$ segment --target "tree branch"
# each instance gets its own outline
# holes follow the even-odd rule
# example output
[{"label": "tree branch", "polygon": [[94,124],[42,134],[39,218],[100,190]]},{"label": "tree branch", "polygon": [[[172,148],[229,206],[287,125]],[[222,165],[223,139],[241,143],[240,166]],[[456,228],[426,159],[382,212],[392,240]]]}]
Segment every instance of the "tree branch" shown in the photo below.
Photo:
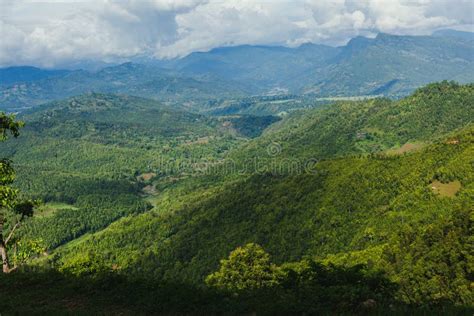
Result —
[{"label": "tree branch", "polygon": [[13,234],[18,227],[20,226],[21,222],[22,221],[18,221],[10,232],[4,243],[6,246],[10,240],[13,236]]}]

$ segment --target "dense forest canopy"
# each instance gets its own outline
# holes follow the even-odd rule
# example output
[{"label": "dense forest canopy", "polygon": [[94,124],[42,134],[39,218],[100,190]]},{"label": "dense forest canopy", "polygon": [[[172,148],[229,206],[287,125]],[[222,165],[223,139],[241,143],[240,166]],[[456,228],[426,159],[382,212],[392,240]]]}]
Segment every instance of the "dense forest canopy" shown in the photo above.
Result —
[{"label": "dense forest canopy", "polygon": [[[380,98],[355,101],[337,100],[323,106],[315,99],[315,108],[293,111],[280,117],[229,113],[219,116],[197,114],[159,102],[131,96],[93,93],[49,103],[21,113],[18,117],[26,123],[19,137],[2,143],[0,156],[10,158],[17,173],[16,186],[22,198],[41,200],[32,218],[27,218],[13,240],[15,248],[10,250],[12,260],[22,268],[18,273],[0,278],[2,284],[20,284],[26,288],[52,280],[47,292],[30,294],[41,301],[47,293],[55,297],[70,295],[85,303],[76,310],[99,312],[114,305],[108,296],[122,297],[127,292],[136,292],[115,307],[119,311],[128,310],[155,311],[161,303],[162,311],[191,312],[339,312],[389,308],[401,312],[415,308],[444,308],[455,313],[473,305],[473,255],[472,242],[474,202],[474,85],[445,82],[426,85],[400,101]],[[29,296],[0,286],[0,294],[14,302]],[[84,301],[85,292],[71,293],[85,283],[98,297]],[[40,311],[47,312],[61,310],[61,302],[53,300]],[[0,310],[14,311],[13,303],[0,301]],[[100,288],[121,285],[111,293]],[[27,303],[20,311],[31,312]]]}]

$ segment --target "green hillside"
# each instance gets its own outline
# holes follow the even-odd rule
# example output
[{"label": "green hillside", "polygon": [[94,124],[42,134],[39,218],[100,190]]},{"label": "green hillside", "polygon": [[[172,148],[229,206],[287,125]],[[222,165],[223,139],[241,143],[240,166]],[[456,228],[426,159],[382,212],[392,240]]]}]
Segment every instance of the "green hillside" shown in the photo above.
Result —
[{"label": "green hillside", "polygon": [[[38,238],[42,238],[47,248],[54,247],[88,232],[100,229],[124,215],[145,211],[152,206],[141,197],[144,193],[155,190],[149,184],[151,178],[166,176],[181,177],[195,169],[195,165],[203,165],[217,163],[229,148],[240,142],[242,137],[230,127],[224,127],[221,121],[171,108],[154,101],[135,97],[98,94],[90,94],[44,105],[24,113],[19,117],[27,123],[19,138],[2,144],[1,155],[14,160],[17,173],[16,185],[26,197],[40,199],[48,203],[67,203],[53,208],[52,215],[32,220],[30,227]],[[71,210],[70,204],[74,206],[75,210]]]},{"label": "green hillside", "polygon": [[289,113],[303,109],[310,109],[325,105],[332,101],[325,98],[318,99],[313,96],[294,95],[278,94],[279,95],[263,96],[257,96],[238,98],[233,99],[225,98],[213,100],[196,105],[200,113],[216,116],[223,115],[251,115],[260,116],[273,115],[284,116]]},{"label": "green hillside", "polygon": [[[201,282],[204,276],[216,269],[218,262],[237,246],[253,241],[264,246],[279,263],[298,260],[307,254],[324,260],[329,255],[348,256],[347,264],[370,260],[376,265],[395,269],[412,269],[411,262],[389,253],[394,252],[405,255],[403,250],[416,252],[417,235],[412,232],[434,229],[435,225],[457,225],[457,216],[467,216],[472,211],[472,201],[474,189],[472,166],[474,136],[472,126],[452,136],[460,142],[456,145],[441,143],[430,146],[420,152],[404,156],[384,156],[340,159],[319,163],[316,174],[303,174],[287,176],[258,175],[186,198],[186,202],[162,207],[158,203],[156,210],[140,216],[121,220],[99,233],[59,250],[65,265],[72,264],[91,251],[111,265],[115,264],[126,273],[145,273],[159,278]],[[460,181],[463,188],[452,198],[445,198],[436,194],[430,187],[430,183],[438,179],[443,182]],[[462,287],[469,286],[467,262],[459,261],[461,271],[456,280],[461,288],[449,290],[449,299],[464,303]],[[468,228],[459,227],[456,246],[466,253]],[[439,265],[440,273],[447,259],[433,250],[437,260],[429,264]],[[432,235],[433,247],[447,247],[442,243],[445,235]],[[437,295],[426,288],[422,294],[423,301]],[[420,282],[416,288],[423,288],[422,283],[426,281],[422,273],[415,282]],[[399,238],[407,238],[402,244]],[[394,273],[393,279],[401,277]]]},{"label": "green hillside", "polygon": [[[418,89],[410,96],[400,100],[377,99],[353,102],[338,102],[315,109],[294,112],[277,122],[273,117],[230,116],[213,118],[174,109],[153,101],[132,97],[96,94],[82,96],[44,106],[21,115],[28,124],[20,138],[5,143],[1,153],[17,161],[18,187],[28,196],[41,198],[48,202],[37,210],[37,215],[26,222],[17,238],[19,253],[24,253],[32,243],[47,251],[28,259],[19,274],[1,278],[5,284],[21,284],[24,288],[50,283],[46,293],[0,292],[14,302],[51,299],[41,307],[43,312],[56,312],[73,300],[72,311],[100,313],[108,309],[127,314],[136,312],[217,313],[337,313],[372,310],[378,312],[443,311],[447,313],[469,312],[474,301],[473,287],[472,215],[474,211],[474,84],[460,85],[453,82],[441,82]],[[177,168],[163,168],[158,157],[167,162],[184,162]],[[21,311],[32,312],[31,303],[25,303]],[[0,302],[0,308],[11,311],[11,306]],[[13,258],[19,262],[24,259],[12,253]],[[112,299],[123,296],[122,303]]]},{"label": "green hillside", "polygon": [[[261,147],[261,142],[285,134],[285,129],[301,120],[299,135],[295,130],[286,140],[278,139],[285,157],[305,158],[320,154],[326,157],[355,152],[364,153],[373,151],[359,150],[357,142],[339,144],[339,151],[320,152],[319,146],[306,143],[305,139],[312,140],[316,127],[337,139],[341,129],[365,126],[381,129],[380,147],[377,154],[347,156],[321,161],[310,169],[294,173],[263,173],[229,178],[191,178],[173,185],[157,184],[162,193],[154,200],[155,208],[147,213],[122,219],[100,232],[86,236],[55,250],[55,265],[66,271],[81,271],[85,258],[92,258],[106,267],[114,266],[120,274],[136,276],[145,275],[156,279],[199,285],[209,273],[217,269],[219,261],[235,248],[250,242],[261,244],[277,264],[298,261],[307,256],[326,262],[347,266],[363,263],[376,270],[381,269],[399,288],[394,297],[405,303],[429,303],[446,301],[458,304],[470,304],[473,300],[470,279],[472,260],[469,245],[474,187],[472,166],[474,154],[472,116],[472,85],[463,86],[441,83],[421,89],[409,98],[394,103],[384,100],[335,105],[326,110],[315,110],[312,116],[295,117],[244,146],[244,154],[250,148]],[[405,154],[384,153],[379,151],[407,141],[427,142],[425,147]],[[452,195],[441,194],[435,187],[438,182],[447,185],[461,183]],[[437,130],[409,129],[404,126],[432,126]],[[334,121],[329,118],[340,112],[339,125],[333,128]],[[360,112],[366,113],[365,125],[359,125]],[[450,110],[453,114],[444,118],[438,115]],[[286,148],[292,148],[293,152],[285,153]],[[351,118],[356,124],[341,118]]]},{"label": "green hillside", "polygon": [[237,150],[231,151],[229,161],[225,168],[230,164],[237,170],[247,174],[260,170],[276,173],[301,171],[318,161],[348,155],[362,155],[381,152],[398,153],[419,149],[449,132],[466,126],[474,121],[474,88],[473,84],[461,85],[451,82],[444,82],[428,85],[415,91],[412,95],[401,100],[377,99],[354,102],[340,102],[313,110],[295,112],[273,125],[260,137],[254,141],[246,143]]}]

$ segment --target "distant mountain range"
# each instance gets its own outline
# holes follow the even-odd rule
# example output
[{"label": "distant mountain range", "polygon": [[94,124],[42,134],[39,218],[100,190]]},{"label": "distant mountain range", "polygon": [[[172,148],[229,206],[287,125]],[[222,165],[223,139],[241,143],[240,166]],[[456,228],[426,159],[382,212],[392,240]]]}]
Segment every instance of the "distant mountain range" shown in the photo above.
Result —
[{"label": "distant mountain range", "polygon": [[474,33],[446,30],[440,30],[429,36],[399,36],[380,33],[376,38],[355,37],[344,46],[334,47],[307,43],[295,48],[272,46],[241,46],[217,48],[207,52],[197,52],[180,59],[150,62],[141,64],[129,63],[104,68],[96,72],[81,70],[47,70],[30,67],[12,67],[0,69],[0,110],[17,111],[45,102],[88,92],[121,93],[180,103],[202,100],[243,97],[253,95],[296,94],[313,94],[321,97],[379,95],[394,97],[405,96],[418,87],[433,81],[453,80],[465,83],[474,81]]},{"label": "distant mountain range", "polygon": [[[162,100],[182,100],[191,97],[198,98],[213,98],[217,95],[229,97],[235,95],[244,95],[244,91],[229,83],[189,77],[184,77],[179,74],[154,66],[129,63],[108,67],[96,72],[90,72],[82,70],[70,71],[64,71],[61,76],[52,71],[47,71],[30,67],[17,67],[0,70],[0,109],[5,109],[9,111],[20,111],[42,103],[91,92],[114,93],[148,97]],[[17,74],[15,78],[22,78],[21,81],[14,82],[5,74],[23,72],[21,76]],[[22,79],[28,77],[28,73],[43,78],[36,80],[32,79],[28,80]]]}]

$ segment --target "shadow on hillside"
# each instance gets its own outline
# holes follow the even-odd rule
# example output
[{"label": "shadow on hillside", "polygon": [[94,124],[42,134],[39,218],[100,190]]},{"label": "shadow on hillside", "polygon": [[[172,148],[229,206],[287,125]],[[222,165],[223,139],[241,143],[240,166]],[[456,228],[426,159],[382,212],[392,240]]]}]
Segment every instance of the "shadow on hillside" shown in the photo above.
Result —
[{"label": "shadow on hillside", "polygon": [[[407,312],[418,314],[464,314],[470,311],[447,306],[421,307],[413,307],[397,304],[393,298],[395,287],[388,281],[375,278],[362,280],[355,275],[331,275],[321,276],[318,281],[306,279],[303,283],[291,279],[282,287],[239,294],[218,292],[208,288],[179,283],[163,283],[141,278],[130,280],[118,275],[110,274],[93,277],[72,277],[52,270],[40,272],[18,272],[0,276],[0,313],[5,314],[49,314],[54,313],[99,314],[243,314],[255,312],[261,314],[341,314],[345,313],[358,314],[403,314]],[[377,293],[386,296],[373,299],[365,299],[369,296],[378,294],[363,291],[374,287],[379,289]]]},{"label": "shadow on hillside", "polygon": [[44,272],[18,272],[0,276],[0,312],[26,314],[35,313],[46,314],[62,312],[93,314],[126,314],[175,313],[184,313],[217,312],[215,303],[221,298],[217,293],[184,284],[168,283],[160,283],[144,279],[128,280],[122,276],[110,274],[93,277],[76,277],[51,270]]}]

